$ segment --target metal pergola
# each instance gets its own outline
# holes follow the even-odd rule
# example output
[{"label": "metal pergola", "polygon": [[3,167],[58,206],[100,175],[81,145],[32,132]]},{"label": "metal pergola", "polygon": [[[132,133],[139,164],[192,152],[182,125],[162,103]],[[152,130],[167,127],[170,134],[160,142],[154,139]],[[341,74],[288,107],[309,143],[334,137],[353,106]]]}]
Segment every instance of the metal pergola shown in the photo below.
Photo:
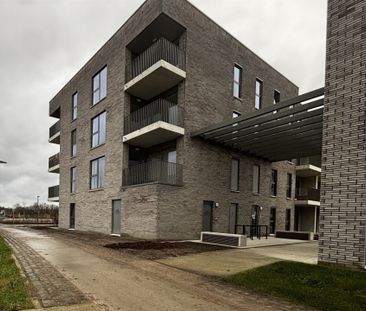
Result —
[{"label": "metal pergola", "polygon": [[200,137],[211,142],[232,148],[249,155],[272,161],[279,161],[321,154],[323,118],[324,87],[260,110],[204,128],[192,134],[191,137]]}]

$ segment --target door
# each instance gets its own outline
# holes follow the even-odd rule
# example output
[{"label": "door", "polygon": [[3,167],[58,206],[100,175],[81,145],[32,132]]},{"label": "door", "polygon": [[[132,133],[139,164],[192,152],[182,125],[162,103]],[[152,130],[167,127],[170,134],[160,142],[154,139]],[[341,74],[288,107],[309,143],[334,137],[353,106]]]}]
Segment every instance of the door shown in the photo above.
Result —
[{"label": "door", "polygon": [[75,229],[75,203],[71,203],[70,205],[69,218],[69,228],[71,229]]},{"label": "door", "polygon": [[213,207],[213,202],[211,201],[204,201],[203,205],[202,224],[202,231],[212,231],[212,227]]},{"label": "door", "polygon": [[112,203],[112,234],[120,235],[121,233],[121,212],[122,204],[121,200],[113,200]]},{"label": "door", "polygon": [[273,207],[270,209],[270,213],[269,228],[269,233],[271,234],[275,234],[276,228],[276,209],[277,208]]},{"label": "door", "polygon": [[229,213],[229,231],[230,233],[234,233],[236,234],[237,216],[237,212],[238,204],[234,203],[233,202],[230,206]]},{"label": "door", "polygon": [[260,234],[258,229],[259,219],[259,213],[260,209],[259,206],[256,205],[252,207],[251,215],[251,219],[250,234],[253,238],[253,236],[257,236]]}]

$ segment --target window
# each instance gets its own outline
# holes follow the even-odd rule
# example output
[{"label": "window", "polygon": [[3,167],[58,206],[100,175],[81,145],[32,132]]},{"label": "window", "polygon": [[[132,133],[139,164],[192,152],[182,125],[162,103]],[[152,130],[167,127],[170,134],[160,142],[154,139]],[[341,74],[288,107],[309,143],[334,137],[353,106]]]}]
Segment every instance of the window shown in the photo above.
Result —
[{"label": "window", "polygon": [[270,209],[270,213],[269,228],[269,233],[271,234],[275,234],[276,230],[276,209],[275,207],[271,207]]},{"label": "window", "polygon": [[233,111],[232,117],[235,118],[242,116],[241,115],[239,112],[235,111]]},{"label": "window", "polygon": [[105,165],[105,157],[102,157],[91,161],[90,187],[92,190],[95,189],[99,189],[104,187],[104,183]]},{"label": "window", "polygon": [[277,170],[274,170],[273,168],[271,178],[271,195],[273,196],[277,196]]},{"label": "window", "polygon": [[255,194],[259,194],[260,190],[260,166],[258,165],[254,165],[253,168],[253,193]]},{"label": "window", "polygon": [[107,96],[107,67],[105,67],[93,77],[93,105],[97,104],[100,101]]},{"label": "window", "polygon": [[234,73],[233,90],[233,96],[239,98],[241,97],[241,89],[242,73],[242,69],[239,65],[235,65],[234,68]]},{"label": "window", "polygon": [[234,191],[239,191],[239,160],[237,159],[232,159],[231,176],[231,190]]},{"label": "window", "polygon": [[77,117],[77,112],[78,98],[78,94],[76,91],[76,93],[72,95],[72,121],[76,119]]},{"label": "window", "polygon": [[76,191],[76,167],[72,167],[70,170],[70,189],[71,193],[75,193]]},{"label": "window", "polygon": [[288,173],[287,176],[286,194],[287,198],[291,198],[292,196],[292,174]]},{"label": "window", "polygon": [[69,228],[71,229],[75,229],[75,203],[71,203],[70,205],[69,216]]},{"label": "window", "polygon": [[285,229],[286,231],[290,231],[291,227],[291,209],[286,209],[285,222]]},{"label": "window", "polygon": [[104,112],[92,119],[92,137],[91,142],[92,148],[93,148],[104,143],[105,143],[106,131],[106,112]]},{"label": "window", "polygon": [[74,157],[75,157],[77,152],[76,137],[77,139],[76,134],[76,129],[71,132],[71,156]]},{"label": "window", "polygon": [[280,92],[276,90],[274,90],[274,104],[279,103],[280,101]]},{"label": "window", "polygon": [[255,108],[257,109],[261,109],[262,105],[263,87],[263,81],[259,80],[261,79],[256,79],[255,96]]}]

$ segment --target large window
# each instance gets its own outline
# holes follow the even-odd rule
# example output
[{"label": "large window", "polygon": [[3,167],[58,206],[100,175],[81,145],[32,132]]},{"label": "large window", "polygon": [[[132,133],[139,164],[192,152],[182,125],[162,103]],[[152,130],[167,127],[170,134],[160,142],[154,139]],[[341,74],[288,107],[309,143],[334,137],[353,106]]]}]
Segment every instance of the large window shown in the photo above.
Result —
[{"label": "large window", "polygon": [[72,112],[72,121],[76,119],[77,117],[77,113],[78,97],[78,93],[76,93],[72,95],[72,108],[71,106]]},{"label": "large window", "polygon": [[76,191],[76,167],[72,167],[70,170],[70,189],[71,193],[75,193]]},{"label": "large window", "polygon": [[93,77],[93,105],[97,104],[98,102],[107,96],[107,67],[105,67]]},{"label": "large window", "polygon": [[278,174],[277,170],[273,169],[272,168],[271,181],[271,195],[273,196],[277,196],[277,184]]},{"label": "large window", "polygon": [[92,137],[91,142],[92,148],[102,144],[105,143],[106,131],[106,112],[104,112],[92,119]]},{"label": "large window", "polygon": [[90,172],[91,170],[90,179],[90,187],[92,190],[95,189],[99,189],[104,187],[105,164],[105,157],[102,157],[91,161],[90,167],[91,165]]},{"label": "large window", "polygon": [[280,101],[280,96],[281,98],[280,93],[280,92],[276,90],[274,90],[274,104],[279,103]]},{"label": "large window", "polygon": [[287,198],[291,198],[292,196],[292,174],[288,173],[287,176],[286,194]]},{"label": "large window", "polygon": [[253,168],[253,193],[255,194],[259,194],[260,190],[260,166],[258,165],[254,165]]},{"label": "large window", "polygon": [[233,96],[239,98],[241,97],[241,89],[242,73],[242,69],[239,65],[235,65],[234,68],[234,73],[233,90]]},{"label": "large window", "polygon": [[263,88],[263,81],[259,80],[261,79],[256,79],[255,94],[255,108],[257,109],[261,109],[262,107]]},{"label": "large window", "polygon": [[237,159],[232,158],[231,173],[231,190],[234,191],[239,191],[239,165],[240,161]]},{"label": "large window", "polygon": [[76,156],[77,152],[77,136],[76,129],[71,132],[71,156],[74,157]]}]

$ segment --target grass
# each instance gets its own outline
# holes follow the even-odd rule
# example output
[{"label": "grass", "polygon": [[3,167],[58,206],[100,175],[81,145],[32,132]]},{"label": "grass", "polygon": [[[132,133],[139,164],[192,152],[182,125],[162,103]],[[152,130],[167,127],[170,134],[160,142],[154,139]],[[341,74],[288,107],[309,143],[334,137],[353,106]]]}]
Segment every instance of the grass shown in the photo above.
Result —
[{"label": "grass", "polygon": [[14,260],[11,255],[11,251],[2,238],[0,238],[0,311],[12,311],[31,308],[33,307],[25,280],[21,275],[19,270]]},{"label": "grass", "polygon": [[292,262],[278,262],[272,264],[230,276],[226,279],[231,283],[262,293],[283,298],[321,310],[328,311],[366,311],[366,273],[364,272]]}]

